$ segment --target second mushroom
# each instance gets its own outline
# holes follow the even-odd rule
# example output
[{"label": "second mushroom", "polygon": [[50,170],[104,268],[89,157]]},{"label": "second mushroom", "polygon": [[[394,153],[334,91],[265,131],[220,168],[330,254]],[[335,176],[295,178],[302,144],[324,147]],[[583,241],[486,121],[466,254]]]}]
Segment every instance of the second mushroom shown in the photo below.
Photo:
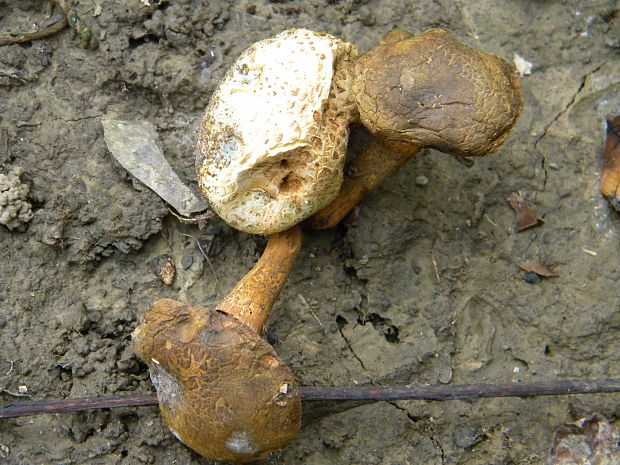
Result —
[{"label": "second mushroom", "polygon": [[286,282],[301,246],[301,230],[297,227],[288,231],[272,235],[261,258],[221,303],[214,309],[194,307],[168,299],[158,300],[142,318],[140,326],[133,332],[133,346],[139,357],[148,364],[151,380],[156,388],[161,411],[167,425],[178,439],[205,457],[212,459],[239,462],[255,461],[284,446],[297,435],[301,423],[301,398],[293,375],[262,336],[272,306]]}]

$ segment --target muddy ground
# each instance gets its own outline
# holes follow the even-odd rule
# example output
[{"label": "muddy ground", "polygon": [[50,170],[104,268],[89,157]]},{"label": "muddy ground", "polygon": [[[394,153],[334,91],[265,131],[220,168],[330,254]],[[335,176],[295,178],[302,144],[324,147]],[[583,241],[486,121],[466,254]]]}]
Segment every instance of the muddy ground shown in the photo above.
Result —
[{"label": "muddy ground", "polygon": [[[305,27],[337,35],[367,50],[395,26],[419,33],[431,27],[446,27],[471,46],[512,60],[516,53],[534,65],[522,79],[527,105],[514,133],[497,155],[465,162],[431,151],[410,163],[361,205],[355,223],[305,236],[304,249],[270,322],[269,338],[303,385],[325,385],[496,382],[620,376],[620,249],[620,217],[598,193],[598,167],[604,139],[604,116],[620,112],[620,4],[616,1],[328,1],[209,1],[113,2],[74,0],[77,13],[99,41],[98,50],[84,49],[71,29],[29,44],[0,47],[0,173],[22,166],[34,215],[26,226],[12,230],[0,225],[0,399],[3,405],[22,400],[13,396],[24,385],[32,399],[41,399],[152,392],[146,367],[132,354],[129,335],[153,301],[165,296],[201,306],[215,304],[257,260],[265,239],[241,233],[214,219],[205,230],[180,223],[157,196],[125,172],[106,149],[100,119],[104,117],[153,121],[161,136],[166,156],[183,180],[196,187],[192,155],[198,121],[220,76],[247,45],[290,27]],[[300,435],[290,446],[263,463],[273,464],[545,464],[554,429],[571,419],[568,397],[434,403],[424,402],[375,403],[346,410],[311,411]],[[0,462],[10,464],[201,464],[208,463],[174,439],[162,422],[156,407],[15,419],[0,422]],[[0,0],[0,32],[28,30],[45,22],[47,1]],[[543,226],[517,233],[506,196],[519,190],[545,220]],[[154,257],[170,253],[179,266],[173,286],[165,286],[150,270]],[[620,420],[619,395],[582,396],[588,408]],[[547,261],[560,276],[527,284],[519,262]],[[209,266],[198,245],[208,252]]]}]

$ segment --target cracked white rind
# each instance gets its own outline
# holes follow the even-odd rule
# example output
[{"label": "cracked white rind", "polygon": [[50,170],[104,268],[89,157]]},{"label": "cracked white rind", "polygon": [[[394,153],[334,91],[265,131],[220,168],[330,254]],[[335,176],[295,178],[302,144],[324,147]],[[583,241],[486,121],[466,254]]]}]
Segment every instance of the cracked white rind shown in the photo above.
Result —
[{"label": "cracked white rind", "polygon": [[250,233],[269,234],[289,229],[326,205],[336,196],[341,186],[349,124],[356,110],[350,99],[349,65],[357,56],[357,49],[351,44],[331,36],[302,29],[292,29],[252,45],[234,63],[212,96],[203,119],[196,151],[196,163],[200,186],[215,212],[233,227]]}]

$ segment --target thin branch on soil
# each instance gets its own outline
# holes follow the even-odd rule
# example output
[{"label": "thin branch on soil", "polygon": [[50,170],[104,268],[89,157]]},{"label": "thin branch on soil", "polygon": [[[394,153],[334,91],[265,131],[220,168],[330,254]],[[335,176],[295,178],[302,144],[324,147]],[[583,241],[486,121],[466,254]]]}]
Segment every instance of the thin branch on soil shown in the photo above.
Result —
[{"label": "thin branch on soil", "polygon": [[23,33],[0,35],[0,46],[25,43],[32,41],[37,40],[51,36],[63,30],[68,24],[68,19],[66,13],[63,11],[62,13],[51,19],[51,23],[48,21],[50,25],[34,32],[28,33]]},{"label": "thin branch on soil", "polygon": [[[15,80],[22,84],[25,84],[27,81],[24,79],[18,76],[2,72],[0,72],[0,76]],[[0,46],[3,45],[2,40],[3,40],[1,36],[0,37]]]},{"label": "thin branch on soil", "polygon": [[0,390],[0,393],[4,393],[13,397],[24,398],[32,398],[32,396],[28,394],[24,394],[17,392],[13,392],[5,389],[1,389],[3,390]]},{"label": "thin branch on soil", "polygon": [[298,296],[302,303],[311,314],[317,322],[325,334],[328,335],[324,325],[322,323],[305,298],[301,293],[298,293]]},{"label": "thin branch on soil", "polygon": [[81,40],[83,48],[89,49],[93,50],[97,48],[99,43],[92,30],[88,27],[71,7],[67,0],[50,0],[48,11],[48,18],[50,17],[55,4],[59,7],[60,13],[46,22],[49,26],[44,27],[37,31],[29,33],[17,33],[0,35],[0,46],[25,43],[51,36],[61,31],[68,25],[74,30],[76,34]]},{"label": "thin branch on soil", "polygon": [[[560,380],[522,383],[481,384],[397,387],[300,387],[301,398],[306,402],[323,401],[383,401],[416,400],[442,401],[502,397],[524,397],[554,395],[566,395],[620,392],[620,379],[600,379],[596,380]],[[104,408],[150,406],[158,405],[156,394],[136,395],[27,402],[0,408],[0,419],[55,413],[65,413]]]},{"label": "thin branch on soil", "polygon": [[212,264],[207,254],[203,248],[202,247],[198,238],[189,234],[182,233],[181,235],[187,237],[188,237],[194,240],[199,250],[205,259],[212,273],[215,280],[216,286],[217,289],[219,286],[219,282],[218,277]]}]

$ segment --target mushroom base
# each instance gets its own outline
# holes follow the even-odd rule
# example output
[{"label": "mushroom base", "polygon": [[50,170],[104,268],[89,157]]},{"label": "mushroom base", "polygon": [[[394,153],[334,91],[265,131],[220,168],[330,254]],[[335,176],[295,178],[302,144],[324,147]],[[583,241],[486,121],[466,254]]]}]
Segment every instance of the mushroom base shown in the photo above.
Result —
[{"label": "mushroom base", "polygon": [[192,307],[167,299],[163,299],[156,302],[142,319],[141,324],[134,332],[134,350],[149,366],[152,379],[157,390],[161,411],[166,423],[176,437],[201,455],[210,459],[243,463],[261,459],[271,452],[283,447],[297,435],[301,426],[301,398],[293,375],[275,353],[272,347],[253,331],[231,315],[221,311]]}]

